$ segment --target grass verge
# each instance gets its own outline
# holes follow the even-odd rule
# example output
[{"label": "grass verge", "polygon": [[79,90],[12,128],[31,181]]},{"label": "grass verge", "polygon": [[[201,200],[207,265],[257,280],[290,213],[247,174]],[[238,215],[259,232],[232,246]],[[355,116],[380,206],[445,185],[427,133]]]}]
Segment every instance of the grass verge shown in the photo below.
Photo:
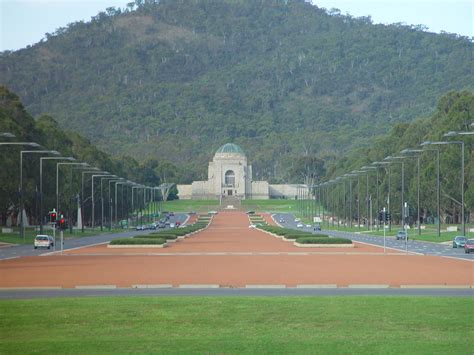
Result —
[{"label": "grass verge", "polygon": [[64,298],[0,301],[0,353],[121,353],[136,352],[159,353],[315,353],[427,353],[472,353],[473,345],[465,339],[471,339],[474,334],[472,326],[473,298],[347,296],[341,297],[124,297]]}]

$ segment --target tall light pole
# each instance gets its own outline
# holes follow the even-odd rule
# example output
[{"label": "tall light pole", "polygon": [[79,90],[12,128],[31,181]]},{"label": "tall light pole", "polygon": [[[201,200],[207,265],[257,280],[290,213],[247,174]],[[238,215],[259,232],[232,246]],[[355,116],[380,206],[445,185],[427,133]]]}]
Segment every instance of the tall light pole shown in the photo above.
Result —
[{"label": "tall light pole", "polygon": [[414,156],[417,160],[417,217],[418,231],[418,235],[421,235],[421,225],[420,204],[420,154],[424,152],[424,150],[420,149],[405,149],[401,151],[401,154],[415,154],[415,156]]},{"label": "tall light pole", "polygon": [[24,210],[23,203],[23,154],[52,154],[57,156],[61,154],[60,153],[56,151],[52,150],[26,150],[20,152],[20,186],[19,190],[20,200],[20,236],[24,241],[25,239],[24,229],[23,210]]},{"label": "tall light pole", "polygon": [[424,150],[429,150],[434,151],[436,152],[437,160],[437,213],[438,217],[437,230],[437,234],[438,238],[440,238],[441,230],[440,232],[441,226],[440,205],[440,154],[439,147],[432,149],[424,148],[432,144],[429,140],[424,142],[419,145],[422,146]]},{"label": "tall light pole", "polygon": [[60,213],[59,198],[59,167],[62,165],[77,166],[81,166],[85,167],[89,165],[88,164],[83,162],[61,162],[56,164],[56,209],[58,213]]},{"label": "tall light pole", "polygon": [[[379,175],[378,168],[372,165],[368,166],[364,166],[359,170],[366,171],[367,171],[367,179],[368,177],[368,172],[371,170],[375,170],[376,174],[376,209],[378,213],[379,207]],[[372,199],[370,196],[370,211],[371,227],[373,227],[373,223],[372,204]],[[379,224],[377,222],[377,228]]]},{"label": "tall light pole", "polygon": [[401,212],[400,219],[402,227],[403,229],[404,225],[404,175],[404,159],[407,157],[401,156],[389,156],[384,159],[384,160],[389,161],[392,163],[397,161],[397,160],[401,160],[397,162],[401,163]]},{"label": "tall light pole", "polygon": [[91,167],[86,170],[87,171],[82,171],[81,174],[81,201],[80,205],[81,207],[81,211],[82,225],[81,232],[84,233],[85,227],[84,218],[85,214],[84,210],[85,206],[84,181],[84,178],[85,174],[95,174],[100,172],[100,169],[96,167]]},{"label": "tall light pole", "polygon": [[[463,141],[462,141],[457,144],[461,143],[462,150],[461,148],[462,154],[462,168],[461,166],[462,172],[462,199],[461,203],[462,219],[462,225],[463,233],[464,237],[466,235],[465,224],[465,214],[464,195],[465,171],[464,173],[465,168],[464,163],[465,165],[465,154],[464,156],[465,151],[464,150],[465,146]],[[452,137],[456,136],[460,137],[474,135],[474,132],[468,131],[461,131],[457,132],[451,131],[444,135],[444,137]],[[474,123],[471,123],[470,127],[474,127]],[[457,143],[455,142],[449,142],[455,144]]]},{"label": "tall light pole", "polygon": [[100,185],[101,191],[100,189],[101,203],[101,221],[100,228],[101,232],[103,230],[104,218],[104,209],[103,190],[103,181],[113,179],[117,177],[116,175],[109,175],[111,176],[101,177],[100,180]]},{"label": "tall light pole", "polygon": [[103,172],[105,173],[94,174],[92,175],[91,180],[91,205],[92,209],[91,224],[92,229],[96,228],[95,227],[95,209],[94,190],[94,179],[97,177],[105,177],[112,176],[112,174],[107,173],[109,172]]},{"label": "tall light pole", "polygon": [[[117,189],[116,187],[118,182],[120,182],[124,179],[121,178],[120,179],[110,180],[109,179],[108,186],[108,190],[109,210],[109,218],[110,216],[109,223],[109,230],[113,229],[112,228],[113,210],[112,206],[111,187],[111,183],[115,183],[115,191],[116,193]],[[115,192],[115,204],[116,206],[116,201],[117,195]]]},{"label": "tall light pole", "polygon": [[43,231],[43,161],[46,160],[64,160],[73,161],[76,159],[72,157],[41,157],[40,160],[40,232],[42,235]]}]

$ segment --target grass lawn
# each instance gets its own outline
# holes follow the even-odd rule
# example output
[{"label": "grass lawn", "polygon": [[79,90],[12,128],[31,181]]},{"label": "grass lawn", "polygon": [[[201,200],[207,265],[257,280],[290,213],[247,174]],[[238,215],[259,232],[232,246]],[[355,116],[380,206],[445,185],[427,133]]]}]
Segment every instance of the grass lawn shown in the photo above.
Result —
[{"label": "grass lawn", "polygon": [[[20,238],[18,229],[16,227],[13,233],[0,233],[0,242],[10,243],[17,244],[32,244],[36,235],[40,233],[32,229],[25,229],[25,238]],[[69,229],[64,231],[64,239],[71,239],[104,234],[122,232],[127,230],[125,229],[113,229],[110,232],[107,227],[101,232],[99,227],[94,230],[87,228],[83,233],[79,230],[73,230],[73,233],[69,233]],[[49,229],[45,229],[43,234],[53,235],[53,231]],[[56,238],[59,238],[60,233],[57,229],[56,234]]]},{"label": "grass lawn", "polygon": [[471,354],[474,349],[472,342],[465,340],[473,338],[474,299],[470,298],[424,297],[345,297],[126,297],[62,298],[27,300],[0,300],[0,353],[119,353],[136,352],[159,353],[338,353],[394,353],[409,354],[416,353]]},{"label": "grass lawn", "polygon": [[[408,230],[409,239],[414,240],[426,241],[433,242],[439,242],[452,241],[455,236],[462,235],[462,232],[459,231],[455,232],[447,232],[442,230],[440,237],[438,237],[436,227],[432,225],[427,225],[425,230],[421,230],[421,235],[418,234],[418,230],[416,227]],[[379,236],[383,237],[383,231],[382,227],[378,232],[375,226],[373,231],[367,231],[366,228],[362,227],[361,228],[355,227],[335,226],[334,229],[331,223],[329,227],[325,221],[323,229],[328,230],[334,230],[350,232],[359,232],[370,235]],[[398,225],[392,225],[391,231],[386,230],[386,236],[395,236],[398,230],[400,230],[402,227]],[[466,232],[468,238],[474,238],[474,233]],[[447,229],[444,226],[443,229]]]},{"label": "grass lawn", "polygon": [[216,210],[219,208],[219,200],[174,200],[170,201],[166,201],[162,203],[161,211],[184,212],[188,212],[192,211],[206,213],[209,211]]},{"label": "grass lawn", "polygon": [[269,199],[267,200],[242,200],[242,207],[248,210],[254,210],[258,212],[278,212],[297,213],[297,202],[299,201],[287,199]]}]

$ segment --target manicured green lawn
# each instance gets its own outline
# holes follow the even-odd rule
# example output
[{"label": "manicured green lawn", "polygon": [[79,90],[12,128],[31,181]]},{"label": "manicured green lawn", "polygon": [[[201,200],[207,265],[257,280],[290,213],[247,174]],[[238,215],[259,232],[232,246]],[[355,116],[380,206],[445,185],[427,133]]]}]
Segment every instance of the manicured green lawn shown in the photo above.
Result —
[{"label": "manicured green lawn", "polygon": [[206,213],[209,211],[216,210],[219,208],[219,200],[174,200],[170,201],[166,201],[162,203],[161,211],[184,212],[188,212],[193,211],[197,212]]},{"label": "manicured green lawn", "polygon": [[127,297],[63,298],[28,300],[0,300],[0,353],[122,353],[135,352],[158,353],[322,353],[381,353],[472,354],[474,347],[472,343],[474,307],[474,298],[420,297],[345,297]]},{"label": "manicured green lawn", "polygon": [[297,209],[297,201],[288,199],[270,199],[266,200],[242,200],[242,207],[248,210],[254,210],[258,212],[281,212],[296,213]]}]

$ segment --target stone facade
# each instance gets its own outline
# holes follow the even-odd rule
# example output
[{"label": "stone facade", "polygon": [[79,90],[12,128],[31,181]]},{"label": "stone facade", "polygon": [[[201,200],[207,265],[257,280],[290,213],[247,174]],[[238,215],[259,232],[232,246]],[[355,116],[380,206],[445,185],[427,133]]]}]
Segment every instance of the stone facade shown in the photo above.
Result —
[{"label": "stone facade", "polygon": [[213,159],[208,166],[208,181],[195,181],[190,185],[177,185],[178,191],[178,195],[180,199],[220,199],[221,197],[230,196],[240,199],[258,199],[281,198],[295,198],[296,194],[296,185],[271,185],[266,181],[253,181],[252,176],[252,166],[248,164],[247,157],[240,147],[232,143],[228,143],[220,147],[215,154]]}]

